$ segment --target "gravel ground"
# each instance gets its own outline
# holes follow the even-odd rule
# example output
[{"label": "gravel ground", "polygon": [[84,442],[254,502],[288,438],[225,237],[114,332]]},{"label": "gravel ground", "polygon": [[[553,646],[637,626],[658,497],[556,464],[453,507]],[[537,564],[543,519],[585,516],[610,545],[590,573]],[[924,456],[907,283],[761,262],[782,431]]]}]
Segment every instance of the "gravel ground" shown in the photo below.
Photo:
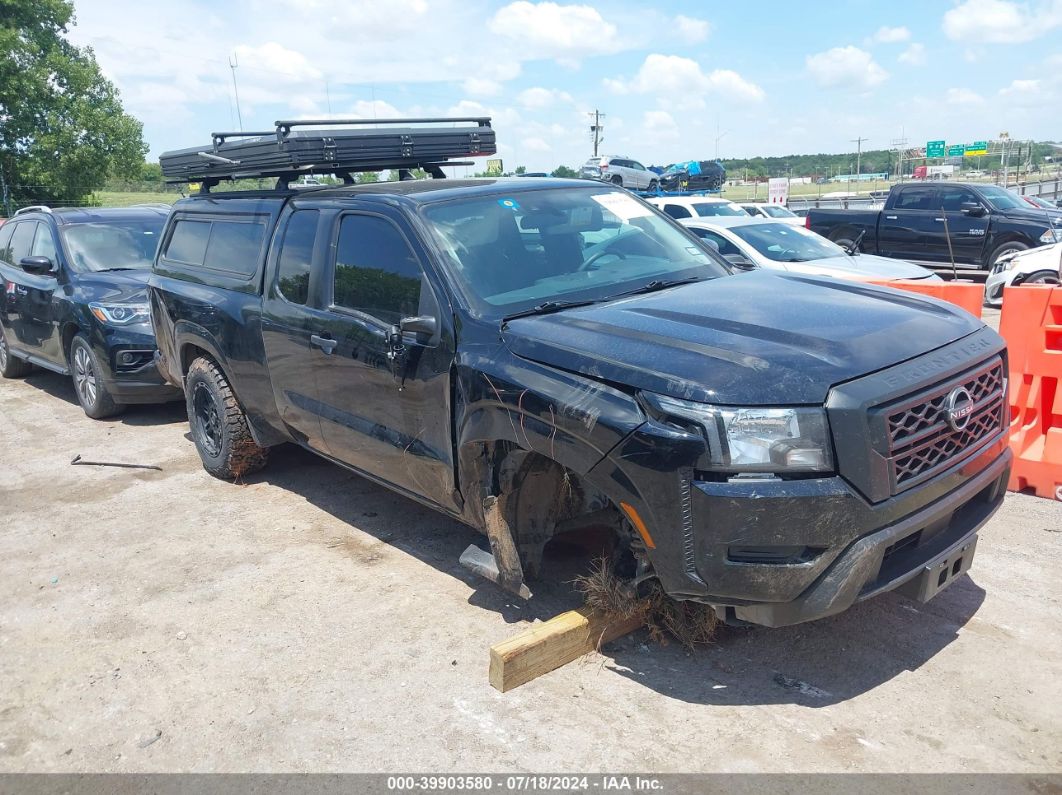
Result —
[{"label": "gravel ground", "polygon": [[[0,560],[0,771],[552,771],[956,771],[1041,772],[1062,770],[1062,629],[1062,504],[1014,494],[983,532],[972,572],[925,606],[889,594],[828,620],[781,630],[727,630],[713,646],[694,653],[650,644],[642,633],[503,695],[487,685],[488,646],[574,603],[564,581],[544,585],[530,604],[517,604],[457,566],[458,555],[474,537],[470,530],[298,449],[278,448],[268,469],[238,486],[213,479],[201,470],[180,404],[133,409],[115,421],[85,419],[65,378],[40,372],[21,382],[0,382],[0,506],[4,514]],[[163,471],[70,466],[77,453],[88,459],[158,465]]]}]

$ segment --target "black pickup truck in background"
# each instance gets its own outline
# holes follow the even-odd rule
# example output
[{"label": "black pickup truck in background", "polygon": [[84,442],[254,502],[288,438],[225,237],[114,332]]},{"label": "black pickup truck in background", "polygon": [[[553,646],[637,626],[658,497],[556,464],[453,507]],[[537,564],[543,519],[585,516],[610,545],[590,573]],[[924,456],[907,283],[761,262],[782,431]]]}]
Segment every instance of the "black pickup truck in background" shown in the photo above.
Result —
[{"label": "black pickup truck in background", "polygon": [[925,262],[960,263],[987,270],[1003,255],[1062,240],[1062,213],[1034,208],[1013,192],[993,185],[942,182],[938,183],[911,183],[892,186],[883,210],[810,210],[807,215],[806,227],[847,248],[856,247],[866,253]]},{"label": "black pickup truck in background", "polygon": [[[827,616],[884,591],[900,589],[924,601],[968,570],[980,528],[1002,501],[1012,457],[1007,444],[1005,343],[973,316],[944,303],[874,286],[765,271],[737,273],[672,219],[619,187],[578,180],[423,180],[292,190],[282,183],[275,190],[201,195],[179,201],[168,220],[150,282],[151,313],[158,340],[160,371],[185,391],[192,438],[207,471],[221,478],[240,478],[265,465],[272,445],[295,443],[484,532],[491,551],[472,545],[460,561],[517,594],[530,595],[523,579],[541,570],[544,546],[557,535],[592,530],[614,540],[613,571],[631,590],[656,582],[673,598],[711,604],[724,619],[776,626]],[[234,172],[244,159],[236,144],[216,157]]]}]

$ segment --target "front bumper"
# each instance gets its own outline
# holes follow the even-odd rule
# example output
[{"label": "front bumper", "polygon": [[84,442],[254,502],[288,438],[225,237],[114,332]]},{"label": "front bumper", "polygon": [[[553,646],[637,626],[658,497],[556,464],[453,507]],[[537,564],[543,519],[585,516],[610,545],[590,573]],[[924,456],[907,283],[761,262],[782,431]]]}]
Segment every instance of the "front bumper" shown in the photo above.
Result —
[{"label": "front bumper", "polygon": [[592,480],[615,501],[633,506],[648,529],[647,554],[663,589],[673,598],[711,604],[727,619],[773,626],[794,624],[835,614],[864,599],[905,585],[949,552],[974,543],[976,533],[1002,503],[1012,460],[1005,426],[971,445],[968,451],[892,490],[885,461],[868,454],[867,444],[875,426],[868,406],[887,405],[901,395],[920,396],[928,385],[948,383],[1001,355],[1002,339],[985,329],[923,357],[836,387],[828,404],[841,475],[819,477],[729,476],[695,469],[704,451],[704,438],[677,427],[649,420],[617,446],[591,473]]},{"label": "front bumper", "polygon": [[1002,306],[1005,287],[1012,285],[1019,272],[1014,269],[1004,270],[1000,269],[1000,265],[995,265],[986,281],[984,305],[998,308]]},{"label": "front bumper", "polygon": [[107,390],[118,403],[129,404],[161,403],[181,399],[183,395],[182,391],[166,382],[156,366],[155,357],[156,348],[154,334],[136,329],[116,329],[97,329],[94,341],[97,357],[103,366],[102,379]]}]

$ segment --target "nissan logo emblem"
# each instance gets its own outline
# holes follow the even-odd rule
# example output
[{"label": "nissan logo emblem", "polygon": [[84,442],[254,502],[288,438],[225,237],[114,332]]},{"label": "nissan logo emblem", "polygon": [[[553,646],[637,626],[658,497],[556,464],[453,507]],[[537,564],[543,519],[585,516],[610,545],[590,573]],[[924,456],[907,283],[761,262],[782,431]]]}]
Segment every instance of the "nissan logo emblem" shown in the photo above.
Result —
[{"label": "nissan logo emblem", "polygon": [[944,411],[949,426],[959,432],[965,428],[974,409],[973,398],[965,387],[957,387],[949,393],[944,405]]}]

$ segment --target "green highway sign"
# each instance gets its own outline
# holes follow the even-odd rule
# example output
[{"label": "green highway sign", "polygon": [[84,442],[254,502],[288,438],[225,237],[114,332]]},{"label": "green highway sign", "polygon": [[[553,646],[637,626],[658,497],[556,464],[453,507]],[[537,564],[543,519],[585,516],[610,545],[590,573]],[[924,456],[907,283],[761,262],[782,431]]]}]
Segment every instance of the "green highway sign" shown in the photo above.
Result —
[{"label": "green highway sign", "polygon": [[988,151],[988,145],[986,141],[976,141],[965,147],[964,154],[966,156],[976,156],[987,155]]},{"label": "green highway sign", "polygon": [[926,148],[926,158],[945,157],[945,140],[939,140],[937,141],[928,141]]},{"label": "green highway sign", "polygon": [[962,157],[965,152],[965,144],[960,144],[958,145],[952,145],[947,147],[947,157]]}]

